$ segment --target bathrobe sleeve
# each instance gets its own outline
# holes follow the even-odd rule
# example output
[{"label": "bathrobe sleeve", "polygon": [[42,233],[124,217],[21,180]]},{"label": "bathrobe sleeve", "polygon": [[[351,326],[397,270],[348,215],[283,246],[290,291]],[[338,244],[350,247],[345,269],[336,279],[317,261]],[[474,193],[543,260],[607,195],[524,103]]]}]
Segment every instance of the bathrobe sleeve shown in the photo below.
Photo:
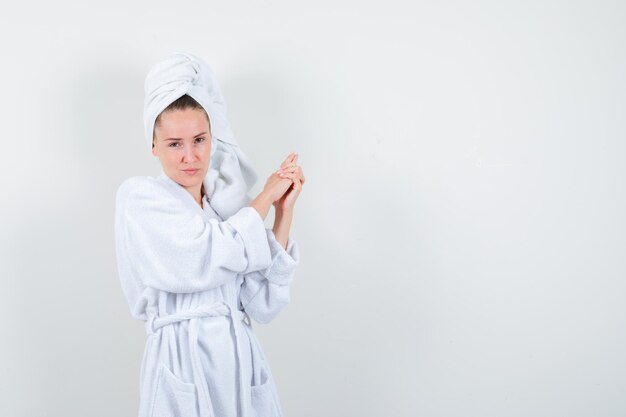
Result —
[{"label": "bathrobe sleeve", "polygon": [[272,260],[262,216],[252,207],[246,206],[225,220],[210,219],[208,223],[199,215],[191,210],[178,198],[162,187],[150,181],[139,181],[139,184],[127,185],[118,191],[118,206],[122,207],[123,229],[127,258],[132,260],[133,274],[144,286],[175,293],[184,293],[208,290],[223,285],[228,281],[236,279],[238,274],[244,274],[268,268]]},{"label": "bathrobe sleeve", "polygon": [[249,315],[259,323],[264,324],[268,323],[290,302],[290,292],[289,285],[293,279],[296,268],[300,261],[299,245],[289,236],[286,249],[278,242],[272,230],[265,228],[272,258],[271,265],[264,269],[245,274],[239,296],[241,304]]}]

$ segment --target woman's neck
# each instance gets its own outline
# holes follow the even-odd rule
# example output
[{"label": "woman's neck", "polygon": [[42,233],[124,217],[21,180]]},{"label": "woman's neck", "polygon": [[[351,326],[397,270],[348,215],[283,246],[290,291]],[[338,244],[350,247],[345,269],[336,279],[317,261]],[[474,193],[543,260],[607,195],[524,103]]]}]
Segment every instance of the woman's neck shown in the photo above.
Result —
[{"label": "woman's neck", "polygon": [[191,195],[196,202],[196,203],[200,205],[200,207],[204,207],[203,206],[202,202],[204,193],[203,192],[203,187],[199,188],[195,187],[185,187],[185,188]]}]

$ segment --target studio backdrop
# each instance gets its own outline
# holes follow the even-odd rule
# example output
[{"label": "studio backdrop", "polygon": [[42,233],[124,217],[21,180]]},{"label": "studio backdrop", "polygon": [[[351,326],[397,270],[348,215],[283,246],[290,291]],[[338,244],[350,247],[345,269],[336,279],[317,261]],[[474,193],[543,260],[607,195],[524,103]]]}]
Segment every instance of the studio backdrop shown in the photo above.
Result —
[{"label": "studio backdrop", "polygon": [[291,233],[300,245],[301,261],[292,283],[290,304],[269,324],[252,324],[267,354],[286,416],[605,417],[626,416],[626,221],[626,5],[615,1],[472,2],[392,1],[379,2],[346,1],[124,2],[14,2],[3,7],[0,29],[2,50],[2,200],[0,268],[4,291],[0,308],[0,415],[26,417],[136,416],[139,397],[139,371],[146,335],[143,324],[131,317],[116,270],[114,235],[115,192],[122,181],[134,175],[158,176],[160,166],[145,145],[142,117],[143,79],[153,64],[175,50],[197,54],[211,64],[222,89],[232,130],[259,174],[254,196],[288,153],[296,150],[307,181],[295,207]]}]

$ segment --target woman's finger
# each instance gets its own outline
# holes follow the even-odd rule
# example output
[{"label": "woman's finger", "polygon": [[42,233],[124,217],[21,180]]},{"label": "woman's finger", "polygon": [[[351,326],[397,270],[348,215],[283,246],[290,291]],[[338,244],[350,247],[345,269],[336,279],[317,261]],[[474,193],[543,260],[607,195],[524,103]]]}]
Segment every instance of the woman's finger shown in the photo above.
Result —
[{"label": "woman's finger", "polygon": [[301,189],[302,189],[302,183],[299,178],[296,178],[294,182],[293,183],[293,187],[296,191],[296,194],[299,194]]},{"label": "woman's finger", "polygon": [[276,171],[276,173],[285,172],[292,172],[298,167],[295,165],[292,164],[279,168],[280,169]]},{"label": "woman's finger", "polygon": [[299,177],[301,182],[304,183],[305,181],[305,179],[302,170],[300,166],[295,166],[293,170],[289,171],[296,173]]},{"label": "woman's finger", "polygon": [[294,166],[296,167],[282,169],[278,171],[277,170],[277,174],[285,173],[285,172],[289,173],[293,173],[297,175],[297,176],[300,180],[301,184],[304,184],[305,180],[305,178],[302,172],[301,167],[297,166]]},{"label": "woman's finger", "polygon": [[297,179],[297,174],[288,172],[285,172],[278,175],[282,177],[280,178],[286,178],[290,179],[295,182]]},{"label": "woman's finger", "polygon": [[287,156],[281,165],[282,166],[284,166],[294,162],[296,159],[297,161],[297,155],[294,151]]},{"label": "woman's finger", "polygon": [[306,182],[305,181],[305,178],[302,170],[300,166],[297,166],[297,171],[300,177],[302,183]]}]

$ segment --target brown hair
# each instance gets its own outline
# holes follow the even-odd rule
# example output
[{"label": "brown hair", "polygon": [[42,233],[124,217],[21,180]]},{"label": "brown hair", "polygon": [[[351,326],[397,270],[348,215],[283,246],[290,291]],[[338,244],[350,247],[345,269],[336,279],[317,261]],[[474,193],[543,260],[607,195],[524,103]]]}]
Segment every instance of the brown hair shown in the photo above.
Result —
[{"label": "brown hair", "polygon": [[[209,124],[209,133],[211,128],[210,119],[204,108],[195,99],[186,94],[174,101],[165,108],[157,117],[155,121],[153,132],[152,144],[153,148],[156,137],[155,130],[156,132],[156,127],[160,121],[161,115],[165,113],[170,111],[192,109],[197,110],[201,110],[205,115]],[[201,189],[201,196],[205,196],[205,188],[203,182]]]}]

